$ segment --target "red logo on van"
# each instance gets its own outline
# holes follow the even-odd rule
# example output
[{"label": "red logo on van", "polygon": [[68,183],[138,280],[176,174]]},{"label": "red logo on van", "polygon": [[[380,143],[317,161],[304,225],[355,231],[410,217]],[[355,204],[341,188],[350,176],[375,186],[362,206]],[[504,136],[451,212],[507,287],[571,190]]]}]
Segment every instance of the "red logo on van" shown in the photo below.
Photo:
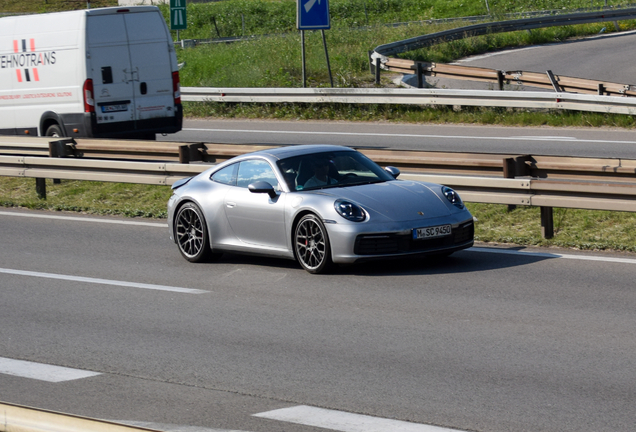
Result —
[{"label": "red logo on van", "polygon": [[46,65],[55,64],[56,59],[54,51],[36,53],[35,39],[22,39],[20,40],[13,40],[13,54],[0,56],[0,68],[11,68],[16,70],[16,76],[19,83],[25,82],[40,81],[39,76],[38,67]]}]

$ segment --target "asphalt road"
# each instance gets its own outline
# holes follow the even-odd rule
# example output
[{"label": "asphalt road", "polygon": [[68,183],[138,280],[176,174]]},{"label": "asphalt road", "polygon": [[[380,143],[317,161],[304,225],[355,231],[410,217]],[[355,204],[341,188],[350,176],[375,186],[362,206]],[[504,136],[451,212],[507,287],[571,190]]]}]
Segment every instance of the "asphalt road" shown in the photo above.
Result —
[{"label": "asphalt road", "polygon": [[636,256],[565,251],[566,257],[554,256],[555,250],[534,250],[548,255],[531,255],[514,250],[472,249],[438,262],[389,262],[348,267],[326,276],[310,276],[291,261],[225,255],[221,263],[197,265],[182,260],[160,220],[138,225],[94,222],[105,218],[56,219],[23,217],[42,213],[5,211],[0,214],[0,371],[3,358],[98,372],[96,376],[55,383],[0,372],[0,400],[104,419],[137,422],[166,430],[221,430],[310,432],[323,429],[253,416],[264,412],[303,405],[410,422],[479,431],[630,431],[636,421],[636,347],[633,278]]},{"label": "asphalt road", "polygon": [[[604,34],[561,42],[500,51],[469,57],[454,63],[466,66],[481,67],[506,71],[519,71],[544,73],[550,69],[555,75],[588,79],[623,84],[636,84],[634,76],[634,64],[630,55],[630,49],[636,41],[636,31]],[[456,80],[434,77],[426,77],[427,84],[440,88],[477,89],[490,89],[493,85],[461,80]],[[520,89],[528,91],[539,91],[536,88],[511,84],[510,89]],[[607,23],[608,28],[613,29],[613,23]],[[418,82],[411,79],[408,83]]]},{"label": "asphalt road", "polygon": [[448,125],[410,124],[317,121],[235,120],[190,119],[185,121],[183,130],[176,134],[157,137],[161,141],[206,142],[211,143],[276,145],[317,144],[334,144],[362,148],[384,148],[427,151],[497,153],[570,156],[574,157],[621,158],[636,159],[636,136],[632,130],[601,128],[552,128],[544,127],[532,128]]}]

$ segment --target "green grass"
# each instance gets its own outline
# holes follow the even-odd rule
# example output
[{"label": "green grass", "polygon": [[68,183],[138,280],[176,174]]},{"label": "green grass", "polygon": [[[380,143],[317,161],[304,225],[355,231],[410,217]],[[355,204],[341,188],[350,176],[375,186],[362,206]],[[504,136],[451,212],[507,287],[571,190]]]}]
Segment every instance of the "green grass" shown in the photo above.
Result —
[{"label": "green grass", "polygon": [[[186,64],[181,70],[181,85],[191,87],[302,87],[301,42],[299,32],[295,30],[295,1],[230,0],[205,4],[193,4],[189,10],[189,29],[180,33],[181,38],[205,39],[218,36],[269,35],[247,41],[227,44],[203,44],[191,49],[178,50],[179,61]],[[387,0],[331,0],[332,27],[326,34],[331,70],[335,87],[374,87],[374,77],[369,70],[368,52],[379,45],[457,27],[463,23],[423,24],[416,21],[438,18],[485,14],[485,1]],[[320,104],[261,104],[185,103],[185,115],[193,117],[304,119],[326,119],[431,123],[460,123],[519,126],[634,127],[634,116],[564,111],[528,110],[503,110],[495,108],[465,108],[460,112],[444,107]],[[615,31],[613,24],[600,23],[488,35],[460,40],[402,54],[404,58],[423,61],[448,62],[467,56],[507,48],[554,42],[598,33],[604,26],[609,33]],[[330,83],[321,34],[306,31],[306,57],[307,87],[328,87]],[[502,1],[490,0],[489,4],[494,19],[501,19],[505,13],[547,9],[571,10],[592,5],[587,1]],[[397,74],[383,73],[380,87],[393,87]],[[621,30],[636,29],[636,21],[620,22]],[[411,21],[410,25],[395,27],[381,25],[385,23]],[[609,1],[610,5],[626,4]]]},{"label": "green grass", "polygon": [[4,207],[18,207],[41,210],[81,212],[90,214],[113,215],[129,217],[163,218],[167,217],[166,208],[167,202],[171,194],[170,188],[165,186],[144,185],[117,183],[80,181],[63,181],[59,184],[54,184],[53,180],[46,180],[47,199],[38,199],[35,188],[35,179],[0,177],[0,205]]}]

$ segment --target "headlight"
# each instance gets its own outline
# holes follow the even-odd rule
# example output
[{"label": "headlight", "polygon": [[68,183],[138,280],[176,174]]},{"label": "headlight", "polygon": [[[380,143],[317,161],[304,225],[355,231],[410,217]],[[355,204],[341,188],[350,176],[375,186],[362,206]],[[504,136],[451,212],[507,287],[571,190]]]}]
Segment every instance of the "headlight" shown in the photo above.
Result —
[{"label": "headlight", "polygon": [[464,209],[464,204],[460,197],[458,193],[452,189],[446,186],[442,186],[442,191],[445,197],[454,205],[460,209]]},{"label": "headlight", "polygon": [[358,205],[348,201],[339,199],[335,201],[334,206],[337,213],[344,218],[351,221],[358,222],[364,221],[366,218],[366,214],[364,210]]}]

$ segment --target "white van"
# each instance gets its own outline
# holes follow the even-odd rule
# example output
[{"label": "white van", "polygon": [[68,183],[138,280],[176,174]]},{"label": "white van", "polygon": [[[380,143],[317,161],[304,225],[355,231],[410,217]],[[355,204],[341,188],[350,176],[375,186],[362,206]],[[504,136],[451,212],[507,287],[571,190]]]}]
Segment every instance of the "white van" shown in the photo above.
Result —
[{"label": "white van", "polygon": [[109,137],[154,139],[156,133],[174,133],[181,130],[183,116],[180,95],[180,84],[177,60],[171,36],[164,19],[156,6],[116,7],[0,18],[0,134],[76,137]]}]

